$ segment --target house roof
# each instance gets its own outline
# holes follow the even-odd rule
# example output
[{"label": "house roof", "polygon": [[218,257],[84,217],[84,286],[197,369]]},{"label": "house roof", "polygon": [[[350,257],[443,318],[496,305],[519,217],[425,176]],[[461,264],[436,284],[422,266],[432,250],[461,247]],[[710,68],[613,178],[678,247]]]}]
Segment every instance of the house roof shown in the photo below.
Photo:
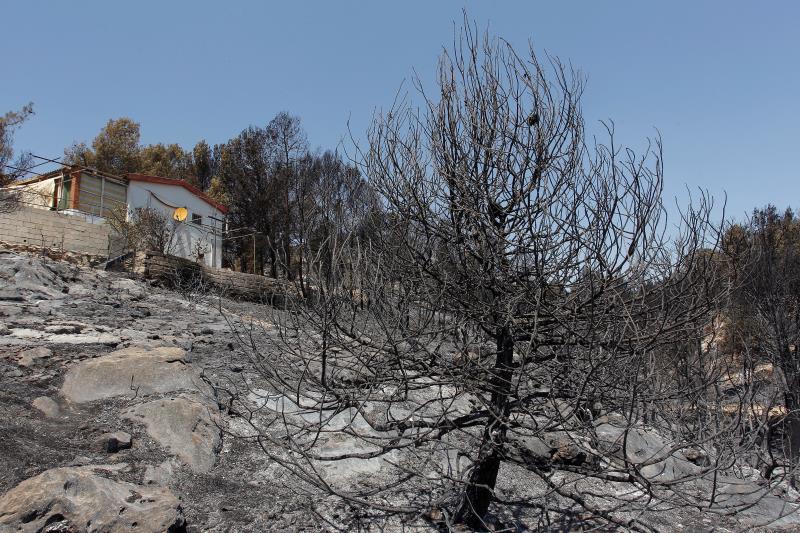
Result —
[{"label": "house roof", "polygon": [[39,175],[30,179],[14,183],[13,186],[22,186],[58,177],[66,173],[73,172],[83,172],[94,175],[100,175],[119,180],[134,181],[167,185],[172,186],[180,186],[217,209],[223,214],[227,214],[229,211],[228,207],[214,200],[201,190],[184,180],[136,173],[129,173],[124,179],[116,176],[87,167],[75,165],[71,165]]},{"label": "house roof", "polygon": [[17,181],[12,184],[14,186],[23,186],[59,177],[65,174],[76,172],[79,172],[96,176],[101,176],[122,182],[124,182],[125,178],[97,170],[89,167],[85,167],[78,165],[66,165],[57,169],[42,174],[38,174],[31,178],[25,180]]},{"label": "house roof", "polygon": [[182,187],[191,193],[200,198],[217,209],[224,214],[228,214],[228,207],[218,202],[210,197],[200,189],[181,179],[168,178],[135,173],[129,173],[126,178],[130,181],[134,181]]}]

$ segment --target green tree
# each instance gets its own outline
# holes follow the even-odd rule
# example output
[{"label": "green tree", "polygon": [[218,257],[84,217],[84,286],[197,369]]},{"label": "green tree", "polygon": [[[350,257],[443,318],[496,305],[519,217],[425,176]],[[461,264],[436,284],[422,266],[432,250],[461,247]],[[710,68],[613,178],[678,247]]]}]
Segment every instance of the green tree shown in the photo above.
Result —
[{"label": "green tree", "polygon": [[206,191],[209,197],[221,203],[226,206],[230,204],[230,198],[224,186],[222,179],[216,176],[212,176],[210,183]]},{"label": "green tree", "polygon": [[127,117],[116,119],[110,119],[93,141],[91,149],[84,143],[76,143],[65,150],[65,163],[74,164],[94,167],[101,171],[120,176],[130,172],[139,172],[141,167],[140,148],[140,124]]},{"label": "green tree", "polygon": [[176,179],[182,179],[187,178],[192,167],[191,155],[183,150],[182,147],[175,143],[167,145],[161,143],[146,146],[140,149],[139,154],[138,172],[147,174]]}]

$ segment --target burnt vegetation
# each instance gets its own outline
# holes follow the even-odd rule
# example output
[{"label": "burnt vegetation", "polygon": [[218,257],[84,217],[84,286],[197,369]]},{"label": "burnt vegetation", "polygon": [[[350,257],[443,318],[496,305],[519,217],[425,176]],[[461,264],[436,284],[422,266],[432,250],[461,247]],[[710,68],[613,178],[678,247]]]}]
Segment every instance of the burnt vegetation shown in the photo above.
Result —
[{"label": "burnt vegetation", "polygon": [[[307,205],[296,253],[303,268],[295,279],[306,299],[274,314],[272,331],[236,330],[264,382],[231,391],[231,401],[264,451],[315,490],[404,523],[422,519],[443,528],[484,530],[508,527],[553,527],[574,520],[583,526],[659,530],[655,516],[688,507],[721,516],[740,516],[792,484],[797,449],[796,387],[795,219],[759,212],[749,225],[729,227],[713,218],[714,200],[702,193],[672,222],[662,202],[663,169],[660,137],[648,140],[640,152],[617,143],[613,122],[604,123],[605,139],[587,138],[580,103],[584,82],[580,74],[554,56],[539,57],[532,48],[522,52],[465,24],[452,46],[440,57],[437,86],[431,91],[420,80],[387,111],[377,113],[351,175],[364,175],[369,194],[354,195],[361,185],[314,187],[319,201]],[[355,485],[330,474],[339,465],[376,474]],[[734,496],[730,487],[751,474],[761,472],[760,482]],[[738,322],[748,322],[752,337],[737,344]]]},{"label": "burnt vegetation", "polygon": [[[139,146],[139,125],[129,119],[111,120],[90,147],[82,143],[68,147],[65,160],[111,172],[150,172],[190,181],[231,208],[225,242],[225,266],[282,280],[289,292],[259,320],[230,320],[232,333],[251,365],[214,387],[233,425],[220,424],[228,437],[251,443],[290,474],[309,501],[326,496],[382,527],[430,525],[443,530],[605,529],[660,530],[669,529],[671,513],[681,508],[766,526],[796,512],[796,470],[800,451],[800,223],[793,211],[762,208],[741,224],[715,218],[718,206],[702,191],[674,217],[668,218],[663,198],[664,172],[661,138],[647,139],[639,150],[618,143],[613,121],[602,123],[602,136],[588,135],[581,107],[585,78],[568,63],[478,31],[466,21],[439,60],[436,84],[416,79],[388,110],[375,113],[365,141],[349,153],[311,151],[299,118],[282,112],[264,127],[251,126],[229,141],[212,147],[202,140],[190,153],[175,145]],[[170,252],[173,223],[158,212],[112,213],[110,222],[131,249]],[[11,134],[33,110],[29,107],[0,119],[0,162],[6,169],[25,168],[25,156],[12,166]],[[205,292],[197,278],[183,279],[186,294]],[[336,527],[354,526],[337,515],[318,518]],[[16,175],[6,172],[0,185],[12,183]]]}]

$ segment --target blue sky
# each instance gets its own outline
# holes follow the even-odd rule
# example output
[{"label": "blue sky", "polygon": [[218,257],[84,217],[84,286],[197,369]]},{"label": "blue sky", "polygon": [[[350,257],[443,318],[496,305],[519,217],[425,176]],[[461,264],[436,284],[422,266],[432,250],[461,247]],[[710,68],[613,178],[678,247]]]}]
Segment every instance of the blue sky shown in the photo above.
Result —
[{"label": "blue sky", "polygon": [[449,41],[465,5],[470,17],[521,48],[532,38],[536,48],[570,60],[589,77],[583,106],[587,124],[594,128],[599,119],[614,119],[621,140],[638,148],[658,127],[664,140],[668,196],[681,195],[686,186],[707,188],[720,197],[727,191],[729,213],[738,215],[769,202],[779,206],[800,205],[800,175],[797,158],[800,130],[800,2],[690,1],[652,2],[531,2],[363,1],[207,2],[203,1],[67,2],[29,0],[2,2],[0,112],[15,109],[33,100],[37,114],[17,135],[17,147],[54,157],[75,140],[90,140],[110,117],[128,116],[141,123],[143,143],[176,142],[190,148],[201,137],[212,143],[223,142],[250,124],[263,125],[282,109],[300,116],[313,146],[334,148],[346,132],[348,118],[356,135],[366,130],[373,109],[389,106],[399,86],[416,69],[424,80],[432,81],[438,54]]}]

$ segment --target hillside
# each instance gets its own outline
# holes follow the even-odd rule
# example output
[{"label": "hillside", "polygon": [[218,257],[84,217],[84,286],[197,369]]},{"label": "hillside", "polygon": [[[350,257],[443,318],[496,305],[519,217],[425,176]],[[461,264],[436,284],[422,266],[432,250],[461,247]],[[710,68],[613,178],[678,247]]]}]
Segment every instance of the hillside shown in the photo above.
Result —
[{"label": "hillside", "polygon": [[[275,460],[283,453],[271,444],[269,436],[252,433],[287,403],[285,398],[276,400],[235,333],[268,337],[279,333],[270,321],[275,309],[187,291],[171,291],[122,274],[106,272],[32,255],[2,251],[0,259],[0,485],[0,531],[150,531],[432,530],[435,515],[391,517],[346,504],[298,480]],[[752,478],[721,482],[718,489],[730,506],[743,506],[734,517],[717,508],[711,513],[650,504],[643,519],[653,530],[728,531],[757,528],[796,529],[800,523],[794,502],[798,493],[786,487],[782,493],[764,493]],[[572,530],[598,527],[591,517],[561,509],[565,501],[553,496],[553,522],[544,527],[523,504],[493,514],[497,530]],[[394,474],[386,460],[353,458],[319,465],[324,476],[333,486],[346,487],[388,484]],[[523,470],[510,467],[497,492],[507,501],[531,501],[545,489]],[[561,444],[538,449],[541,443],[529,441],[527,454],[555,462],[577,461],[578,455],[562,437]],[[687,474],[697,468],[688,456],[677,454],[657,462],[658,476]],[[363,451],[362,444],[345,431],[324,436],[324,449]],[[618,492],[615,484],[584,480],[583,491],[634,500],[641,495]],[[656,433],[640,430],[637,450],[646,455],[663,440]],[[612,416],[597,431],[614,438]],[[701,492],[709,488],[701,474],[693,487]],[[598,461],[615,461],[614,451]],[[249,413],[233,405],[250,405]]]}]

